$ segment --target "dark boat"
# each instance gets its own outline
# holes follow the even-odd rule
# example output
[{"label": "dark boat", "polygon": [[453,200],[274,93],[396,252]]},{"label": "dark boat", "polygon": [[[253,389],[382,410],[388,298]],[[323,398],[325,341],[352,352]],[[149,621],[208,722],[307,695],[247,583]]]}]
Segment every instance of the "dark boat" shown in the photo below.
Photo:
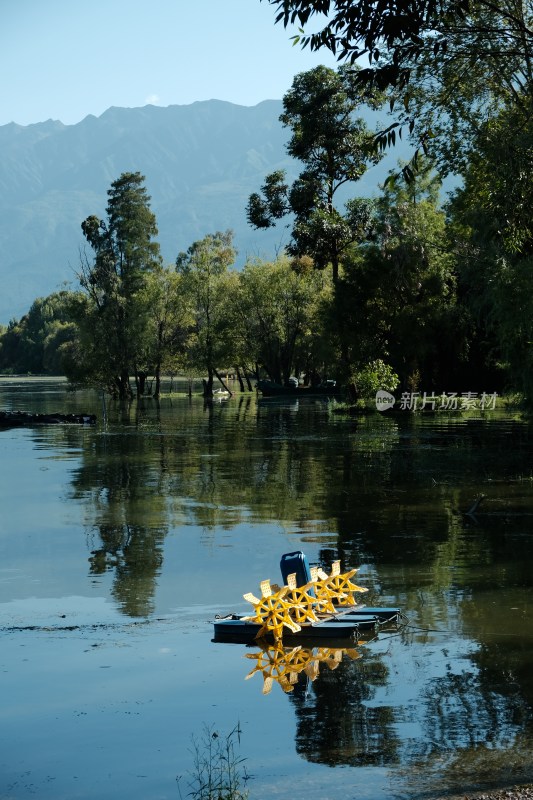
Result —
[{"label": "dark boat", "polygon": [[[289,630],[283,633],[283,640],[295,645],[301,641],[322,643],[325,639],[330,643],[338,640],[357,639],[360,633],[375,630],[381,625],[388,623],[396,623],[400,621],[401,616],[399,608],[363,608],[341,610],[335,615],[301,626],[301,630],[294,633]],[[214,642],[236,642],[246,644],[254,641],[260,632],[261,625],[250,621],[239,615],[231,614],[226,617],[217,617],[214,622]],[[271,634],[266,634],[264,638],[273,638]]]},{"label": "dark boat", "polygon": [[340,387],[336,381],[326,381],[322,384],[315,386],[310,386],[290,385],[286,386],[267,380],[257,380],[257,388],[264,397],[288,397],[295,398],[330,397],[337,397],[340,393]]},{"label": "dark boat", "polygon": [[[305,555],[300,550],[282,555],[280,566],[285,587],[271,586],[268,580],[261,583],[262,599],[248,593],[243,597],[254,605],[254,614],[228,614],[214,619],[214,641],[227,641],[248,643],[261,638],[288,641],[295,646],[300,641],[315,641],[356,639],[362,631],[375,630],[382,624],[401,622],[401,609],[394,607],[368,607],[356,603],[352,593],[367,591],[349,582],[356,570],[340,573],[340,561],[334,562],[329,576],[317,568],[311,569]],[[326,612],[325,604],[329,606]]]},{"label": "dark boat", "polygon": [[92,414],[40,413],[36,413],[17,411],[0,411],[0,428],[41,425],[60,424],[65,424],[92,425],[96,424],[96,416]]}]

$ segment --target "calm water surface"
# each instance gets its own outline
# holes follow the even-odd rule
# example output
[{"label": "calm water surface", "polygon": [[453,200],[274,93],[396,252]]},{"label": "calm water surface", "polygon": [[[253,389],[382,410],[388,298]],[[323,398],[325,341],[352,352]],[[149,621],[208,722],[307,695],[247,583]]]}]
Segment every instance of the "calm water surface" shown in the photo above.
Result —
[{"label": "calm water surface", "polygon": [[[199,397],[168,396],[124,409],[108,405],[105,425],[100,398],[94,393],[67,393],[61,382],[0,379],[0,408],[42,411],[89,411],[99,415],[96,428],[58,426],[0,430],[0,687],[0,798],[128,798],[132,800],[179,798],[177,775],[185,795],[193,761],[191,736],[200,737],[206,725],[226,734],[239,722],[242,731],[239,753],[245,760],[250,798],[424,798],[533,780],[533,439],[531,426],[513,413],[420,417],[377,415],[359,419],[339,417],[325,403],[260,401],[250,394],[206,406]],[[279,555],[297,548],[326,566],[339,555],[345,567],[360,567],[358,581],[369,588],[368,604],[399,605],[410,621],[404,629],[362,641],[346,652],[301,652],[300,663],[309,662],[289,693],[274,681],[269,694],[268,664],[281,654],[211,641],[214,614],[244,609],[243,592],[258,592],[260,579],[280,580]],[[475,518],[463,514],[481,493],[486,495]]]}]

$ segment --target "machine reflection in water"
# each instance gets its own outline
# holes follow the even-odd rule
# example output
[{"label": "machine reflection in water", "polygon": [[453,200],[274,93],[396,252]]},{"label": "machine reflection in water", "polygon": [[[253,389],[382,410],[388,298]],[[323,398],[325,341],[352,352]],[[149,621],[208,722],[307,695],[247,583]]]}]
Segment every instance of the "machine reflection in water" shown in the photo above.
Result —
[{"label": "machine reflection in water", "polygon": [[299,683],[313,682],[319,677],[321,664],[332,670],[337,669],[345,656],[353,661],[360,658],[361,654],[354,648],[318,647],[305,647],[301,646],[291,647],[283,646],[282,642],[269,642],[263,639],[255,642],[261,649],[253,653],[246,653],[245,657],[256,662],[255,666],[246,676],[246,680],[252,678],[257,672],[263,676],[263,695],[270,694],[274,683],[278,683],[285,693],[292,692]]}]

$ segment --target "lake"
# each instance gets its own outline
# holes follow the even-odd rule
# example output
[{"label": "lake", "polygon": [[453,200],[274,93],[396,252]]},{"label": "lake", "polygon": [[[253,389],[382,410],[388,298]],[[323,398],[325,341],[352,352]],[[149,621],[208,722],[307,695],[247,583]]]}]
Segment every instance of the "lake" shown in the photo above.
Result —
[{"label": "lake", "polygon": [[[0,409],[96,413],[97,426],[57,425],[0,430],[0,638],[1,703],[0,792],[1,798],[160,800],[188,795],[202,741],[216,731],[222,740],[238,725],[240,741],[234,743],[251,799],[432,798],[533,780],[533,428],[515,411],[475,411],[463,414],[341,416],[323,400],[261,400],[251,393],[206,405],[201,397],[173,394],[120,407],[92,392],[68,392],[63,381],[5,378],[0,379]],[[311,667],[298,673],[290,686],[268,681],[269,669],[280,653],[212,641],[214,615],[245,609],[244,592],[258,593],[261,579],[280,582],[279,557],[303,549],[310,561],[328,567],[339,556],[343,569],[358,567],[357,582],[368,588],[367,605],[399,605],[408,622],[397,630],[380,631],[342,650],[303,653]],[[475,517],[464,513],[484,494]]]}]

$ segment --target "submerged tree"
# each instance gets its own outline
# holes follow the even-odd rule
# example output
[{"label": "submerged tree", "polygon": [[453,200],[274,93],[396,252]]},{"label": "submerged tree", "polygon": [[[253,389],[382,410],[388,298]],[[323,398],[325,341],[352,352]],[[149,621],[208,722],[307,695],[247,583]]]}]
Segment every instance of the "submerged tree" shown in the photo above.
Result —
[{"label": "submerged tree", "polygon": [[324,274],[309,268],[296,267],[285,257],[273,263],[266,262],[248,263],[240,274],[238,290],[233,296],[232,305],[241,351],[245,353],[247,360],[263,368],[271,380],[277,383],[287,385],[291,375],[302,372],[309,376],[322,370],[324,359],[322,330],[320,326],[320,306],[331,298],[331,279]]},{"label": "submerged tree", "polygon": [[108,192],[107,221],[92,215],[82,223],[83,234],[94,252],[94,259],[91,265],[86,258],[81,268],[80,283],[87,296],[87,302],[79,319],[81,330],[80,355],[84,361],[85,382],[101,385],[124,400],[131,395],[130,376],[139,377],[150,311],[143,297],[147,276],[161,264],[159,245],[153,240],[157,233],[156,219],[149,206],[150,199],[144,186],[144,176],[138,173],[123,173],[113,184]]},{"label": "submerged tree", "polygon": [[75,294],[64,289],[43,298],[36,298],[28,312],[19,320],[12,320],[4,331],[0,330],[0,371],[20,373],[49,374],[59,375],[63,373],[64,366],[63,359],[66,350],[77,336],[77,329],[72,319],[70,310]]},{"label": "submerged tree", "polygon": [[234,363],[230,345],[231,339],[231,317],[227,309],[227,295],[228,269],[233,263],[236,253],[232,241],[233,235],[231,230],[208,235],[192,244],[187,251],[179,254],[176,261],[176,270],[182,277],[181,284],[189,305],[192,318],[191,335],[189,340],[187,357],[192,368],[204,370],[208,377],[204,380],[204,396],[212,398],[214,381],[218,368]]},{"label": "submerged tree", "polygon": [[146,354],[147,363],[151,368],[155,381],[153,396],[157,398],[161,392],[161,371],[166,370],[168,374],[175,374],[179,368],[183,368],[186,361],[187,346],[192,333],[192,328],[194,320],[188,300],[183,290],[183,278],[172,269],[157,269],[149,276],[145,298],[150,310],[150,319],[147,331]]}]

